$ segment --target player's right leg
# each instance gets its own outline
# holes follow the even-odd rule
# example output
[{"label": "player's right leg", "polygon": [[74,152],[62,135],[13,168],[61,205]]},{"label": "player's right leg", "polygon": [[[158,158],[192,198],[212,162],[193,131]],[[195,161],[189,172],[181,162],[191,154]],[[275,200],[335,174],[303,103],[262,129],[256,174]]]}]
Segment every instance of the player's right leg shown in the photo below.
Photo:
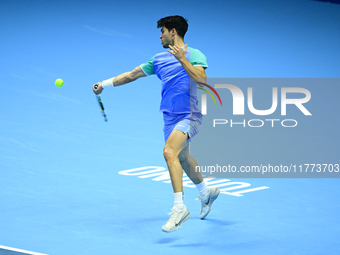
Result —
[{"label": "player's right leg", "polygon": [[169,171],[174,194],[174,207],[172,208],[171,217],[161,229],[165,232],[172,232],[178,229],[184,221],[185,221],[191,216],[187,208],[183,202],[183,184],[182,180],[183,172],[182,167],[179,161],[178,155],[186,145],[188,142],[188,135],[178,130],[173,130],[167,139],[164,147],[163,154],[167,164]]}]

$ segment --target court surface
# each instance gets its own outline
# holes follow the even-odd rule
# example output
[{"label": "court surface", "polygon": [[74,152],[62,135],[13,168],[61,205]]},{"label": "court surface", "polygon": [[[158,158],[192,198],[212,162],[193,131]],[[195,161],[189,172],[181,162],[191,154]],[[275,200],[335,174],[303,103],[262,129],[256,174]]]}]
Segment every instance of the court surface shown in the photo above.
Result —
[{"label": "court surface", "polygon": [[[167,220],[173,201],[172,189],[165,175],[148,176],[166,171],[162,153],[163,144],[161,131],[150,132],[147,127],[152,120],[161,129],[162,121],[157,114],[143,117],[145,121],[140,123],[139,134],[133,133],[131,126],[119,127],[124,118],[108,110],[109,121],[105,124],[94,100],[93,107],[97,109],[90,113],[94,125],[84,124],[85,119],[80,120],[76,113],[64,118],[62,112],[55,112],[42,120],[38,116],[44,114],[44,110],[31,112],[31,115],[6,122],[6,127],[2,123],[1,149],[1,206],[0,235],[1,245],[47,254],[61,254],[65,255],[84,254],[186,254],[190,252],[200,254],[339,254],[339,205],[338,201],[339,179],[235,179],[231,180],[252,184],[248,188],[229,190],[234,192],[251,188],[267,187],[261,190],[243,193],[239,196],[228,194],[220,194],[206,220],[199,220],[200,204],[196,202],[197,192],[195,188],[185,186],[185,202],[191,213],[191,218],[183,224],[180,229],[172,233],[163,233],[160,228]],[[144,134],[157,133],[150,139],[142,139]],[[0,254],[8,254],[0,249]],[[158,177],[164,177],[159,180],[152,180]]]},{"label": "court surface", "polygon": [[[200,205],[196,188],[185,178],[184,201],[192,216],[176,232],[164,234],[161,230],[173,205],[173,195],[163,155],[163,120],[159,108],[161,88],[157,77],[147,77],[122,87],[105,89],[102,96],[108,119],[104,122],[91,87],[94,83],[131,70],[162,51],[156,21],[163,16],[177,14],[187,17],[190,25],[186,38],[188,45],[199,49],[208,57],[207,77],[235,77],[324,78],[339,77],[339,5],[317,1],[292,0],[282,1],[201,1],[181,3],[180,14],[177,5],[164,1],[139,2],[135,1],[17,1],[0,2],[1,45],[0,142],[0,255],[39,254],[59,255],[166,254],[176,255],[187,254],[336,255],[340,254],[340,205],[339,201],[340,179],[227,178],[207,180],[209,185],[218,185],[223,191],[213,205],[211,213],[205,220],[199,220]],[[278,133],[284,142],[268,146],[269,139],[264,140],[274,156],[278,146],[285,152],[281,156],[287,160],[298,159],[301,155],[290,150],[299,135],[304,153],[317,154],[328,162],[315,162],[309,157],[306,163],[338,164],[339,140],[338,102],[339,86],[327,87],[318,86],[312,93],[312,106],[307,106],[313,114],[307,126],[303,115],[298,111],[299,128],[283,135],[279,129],[272,129],[270,135]],[[248,159],[253,154],[247,143],[248,136],[256,137],[256,130],[247,130],[231,137],[229,149],[237,160]],[[58,77],[65,81],[60,89],[53,84]],[[260,154],[265,145],[260,142],[253,150]],[[202,30],[206,35],[202,41]],[[232,102],[223,101],[226,106]]]}]

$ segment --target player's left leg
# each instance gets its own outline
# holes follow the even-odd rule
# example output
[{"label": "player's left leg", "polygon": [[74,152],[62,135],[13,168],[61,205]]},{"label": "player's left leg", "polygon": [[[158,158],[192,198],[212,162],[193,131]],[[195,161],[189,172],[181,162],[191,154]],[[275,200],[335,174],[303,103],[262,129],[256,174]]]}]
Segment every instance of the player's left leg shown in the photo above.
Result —
[{"label": "player's left leg", "polygon": [[189,143],[181,152],[179,155],[179,160],[183,169],[187,175],[195,185],[197,185],[203,182],[203,178],[200,172],[197,167],[198,165],[196,161],[189,153]]},{"label": "player's left leg", "polygon": [[183,149],[179,155],[179,159],[182,166],[187,175],[195,185],[199,193],[198,199],[201,200],[201,211],[199,216],[202,220],[208,215],[211,209],[212,203],[216,200],[219,195],[220,191],[217,187],[208,187],[199,170],[198,165],[196,161],[189,153],[189,145]]},{"label": "player's left leg", "polygon": [[170,175],[172,185],[174,193],[175,202],[172,211],[171,216],[167,223],[161,229],[166,232],[171,232],[176,230],[180,227],[182,223],[190,217],[190,214],[187,208],[183,203],[183,185],[182,180],[183,172],[181,164],[179,160],[178,156],[183,149],[187,146],[188,142],[188,134],[178,130],[174,129],[168,138],[164,147],[163,154],[167,164]]}]

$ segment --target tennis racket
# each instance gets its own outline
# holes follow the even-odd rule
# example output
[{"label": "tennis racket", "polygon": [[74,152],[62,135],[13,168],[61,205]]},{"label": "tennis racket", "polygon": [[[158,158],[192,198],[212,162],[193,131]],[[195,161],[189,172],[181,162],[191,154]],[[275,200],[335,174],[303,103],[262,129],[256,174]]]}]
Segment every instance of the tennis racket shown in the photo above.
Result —
[{"label": "tennis racket", "polygon": [[[103,104],[101,97],[98,95],[96,95],[97,100],[101,111],[103,117],[106,122],[108,121],[106,115]],[[97,83],[94,87],[96,90],[98,87]]]}]

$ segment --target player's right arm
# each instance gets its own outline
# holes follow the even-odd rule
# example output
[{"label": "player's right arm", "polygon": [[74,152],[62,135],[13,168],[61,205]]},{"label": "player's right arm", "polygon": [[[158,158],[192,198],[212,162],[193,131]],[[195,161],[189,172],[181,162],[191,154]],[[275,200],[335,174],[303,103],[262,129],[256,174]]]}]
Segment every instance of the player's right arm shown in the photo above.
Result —
[{"label": "player's right arm", "polygon": [[[113,86],[118,86],[126,84],[136,80],[139,78],[147,76],[143,71],[140,66],[137,67],[132,70],[133,71],[123,73],[113,78],[112,83]],[[103,90],[102,82],[98,82],[98,83],[93,85],[93,92],[97,95],[99,95]]]}]

